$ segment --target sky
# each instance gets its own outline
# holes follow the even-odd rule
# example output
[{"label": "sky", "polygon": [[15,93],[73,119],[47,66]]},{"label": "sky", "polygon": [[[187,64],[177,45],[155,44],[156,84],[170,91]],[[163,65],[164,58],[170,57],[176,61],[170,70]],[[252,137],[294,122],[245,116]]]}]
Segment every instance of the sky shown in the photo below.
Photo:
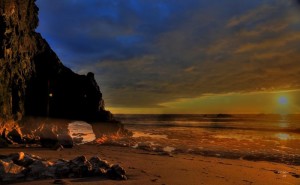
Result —
[{"label": "sky", "polygon": [[300,1],[295,0],[143,0],[37,0],[40,22],[37,31],[41,33],[64,64],[77,73],[84,74],[90,71],[94,73],[104,97],[106,108],[113,113],[213,113],[300,113]]}]

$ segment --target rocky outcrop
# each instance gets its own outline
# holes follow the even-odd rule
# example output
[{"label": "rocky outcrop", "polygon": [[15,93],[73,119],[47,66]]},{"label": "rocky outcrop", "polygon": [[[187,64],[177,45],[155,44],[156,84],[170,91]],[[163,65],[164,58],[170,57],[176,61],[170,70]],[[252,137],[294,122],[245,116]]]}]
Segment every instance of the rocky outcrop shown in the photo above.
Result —
[{"label": "rocky outcrop", "polygon": [[20,120],[24,115],[57,117],[75,119],[81,119],[91,121],[111,121],[112,117],[111,113],[105,110],[101,92],[95,80],[93,72],[86,75],[78,75],[63,65],[55,53],[39,33],[35,32],[38,22],[38,9],[35,4],[35,0],[1,0],[0,3],[0,118]]},{"label": "rocky outcrop", "polygon": [[110,179],[119,180],[125,180],[127,179],[125,170],[117,164],[113,165],[109,164],[107,161],[103,160],[98,157],[93,157],[89,160],[84,156],[79,156],[69,161],[62,159],[52,162],[53,161],[48,161],[37,156],[23,153],[24,152],[20,152],[5,156],[0,154],[0,183],[5,182],[23,180],[47,179],[50,178],[78,178],[96,176],[101,177],[105,177]]},{"label": "rocky outcrop", "polygon": [[7,121],[1,123],[0,119],[0,148],[7,147],[13,145],[35,146],[35,147],[39,146],[49,148],[54,148],[60,146],[67,148],[73,148],[73,140],[67,127],[67,120],[58,121],[55,119],[42,119],[34,118],[34,122],[27,117],[21,120],[23,121],[16,122],[11,120]]},{"label": "rocky outcrop", "polygon": [[106,141],[105,138],[116,140],[122,137],[130,136],[133,134],[124,128],[122,124],[118,124],[96,123],[92,123],[90,129],[90,133],[95,135],[93,137],[89,137],[88,140],[83,140],[84,135],[87,133],[80,131],[79,126],[73,127],[78,131],[74,134],[74,130],[70,129],[70,125],[74,124],[74,120],[63,119],[59,119],[40,117],[24,117],[22,120],[17,122],[12,120],[3,122],[0,118],[0,148],[11,147],[9,146],[36,147],[40,147],[49,148],[57,150],[61,150],[65,148],[71,148],[77,144],[83,144],[87,142],[92,142],[94,138],[98,141],[102,139]]},{"label": "rocky outcrop", "polygon": [[5,147],[6,147],[11,144],[22,143],[24,142],[23,137],[21,129],[19,125],[19,124],[14,121],[10,120],[11,121],[4,121],[0,119],[0,148]]}]

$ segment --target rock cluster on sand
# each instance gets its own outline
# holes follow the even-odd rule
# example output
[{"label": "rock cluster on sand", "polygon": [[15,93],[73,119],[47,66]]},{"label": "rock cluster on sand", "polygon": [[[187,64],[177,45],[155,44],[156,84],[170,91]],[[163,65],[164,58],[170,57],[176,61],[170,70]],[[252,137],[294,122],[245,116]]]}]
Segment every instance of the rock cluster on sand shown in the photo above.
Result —
[{"label": "rock cluster on sand", "polygon": [[71,160],[66,160],[60,159],[54,162],[46,160],[34,155],[27,154],[20,152],[21,153],[16,153],[5,156],[0,154],[0,182],[8,181],[29,180],[43,179],[54,178],[79,178],[97,176],[117,180],[126,180],[127,178],[124,169],[120,166],[116,164],[111,166],[107,161],[103,160],[98,157],[93,157],[88,160],[85,156],[80,156],[75,158]]}]

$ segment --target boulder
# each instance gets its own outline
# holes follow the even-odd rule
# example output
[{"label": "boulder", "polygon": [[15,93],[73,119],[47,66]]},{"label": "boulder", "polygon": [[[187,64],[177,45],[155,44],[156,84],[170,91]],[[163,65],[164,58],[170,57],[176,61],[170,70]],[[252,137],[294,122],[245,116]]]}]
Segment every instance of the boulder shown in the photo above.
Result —
[{"label": "boulder", "polygon": [[37,160],[40,160],[40,158],[26,154],[24,152],[20,152],[18,153],[10,154],[9,157],[14,163],[18,165],[23,167],[27,167]]},{"label": "boulder", "polygon": [[20,143],[18,144],[23,143],[23,138],[22,133],[20,129],[21,128],[15,128],[7,134],[7,137],[14,142],[18,143]]},{"label": "boulder", "polygon": [[0,138],[0,148],[4,148],[8,147],[8,144],[6,140],[1,137]]},{"label": "boulder", "polygon": [[29,179],[39,179],[54,178],[55,176],[55,170],[56,170],[53,163],[49,161],[39,160],[35,160],[32,164],[28,166],[28,170],[27,177]]},{"label": "boulder", "polygon": [[98,176],[105,177],[116,180],[127,180],[125,169],[118,165],[110,165],[106,160],[102,160],[98,157],[93,157],[88,161],[85,156],[79,156],[70,161],[60,159],[55,162],[48,161],[36,156],[20,152],[7,155],[0,155],[0,184],[4,181],[15,181],[20,179],[31,180],[41,179],[56,178],[77,178],[94,176]]},{"label": "boulder", "polygon": [[13,161],[6,161],[0,160],[0,182],[3,181],[10,181],[20,179],[25,177],[24,171],[25,173],[25,168],[21,166],[14,164]]},{"label": "boulder", "polygon": [[65,148],[72,148],[74,144],[73,141],[72,137],[68,134],[59,134],[57,140],[58,138],[58,143],[64,147]]},{"label": "boulder", "polygon": [[91,175],[92,167],[91,163],[87,160],[85,156],[79,156],[74,159],[70,161],[69,161],[68,165],[70,169],[71,174],[70,175],[74,177],[80,177],[89,176]]},{"label": "boulder", "polygon": [[57,161],[54,166],[56,167],[55,174],[56,178],[68,178],[70,174],[71,170],[69,165],[68,162],[68,161],[61,159]]},{"label": "boulder", "polygon": [[108,177],[112,179],[119,180],[127,180],[127,178],[125,174],[126,174],[126,171],[123,169],[125,168],[123,168],[117,164],[116,164],[112,166],[107,172]]},{"label": "boulder", "polygon": [[106,175],[107,171],[108,170],[110,169],[110,165],[107,161],[103,160],[102,160],[98,157],[93,157],[88,161],[91,163],[92,167],[92,173],[95,175],[103,176]]},{"label": "boulder", "polygon": [[105,160],[100,159],[100,158],[95,156],[95,157],[90,158],[90,159],[89,161],[92,166],[93,169],[101,168],[106,169],[110,168],[110,164]]},{"label": "boulder", "polygon": [[9,155],[8,157],[15,163],[19,161],[20,161],[24,160],[25,156],[25,153],[24,152],[20,152],[18,153],[14,153]]},{"label": "boulder", "polygon": [[48,148],[52,148],[56,146],[57,146],[58,142],[58,139],[57,134],[55,134],[52,130],[48,129],[44,129],[41,133],[40,138],[40,142],[42,147]]},{"label": "boulder", "polygon": [[6,141],[7,144],[16,144],[8,137],[7,136],[9,132],[10,131],[6,128],[4,128],[1,134],[1,138]]}]

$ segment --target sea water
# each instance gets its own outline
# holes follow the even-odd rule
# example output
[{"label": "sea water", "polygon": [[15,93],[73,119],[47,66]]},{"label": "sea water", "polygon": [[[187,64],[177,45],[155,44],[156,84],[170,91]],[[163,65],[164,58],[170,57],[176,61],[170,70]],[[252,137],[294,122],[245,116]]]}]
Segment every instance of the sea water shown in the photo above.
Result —
[{"label": "sea water", "polygon": [[263,160],[267,161],[280,162],[288,164],[300,165],[300,115],[221,115],[184,115],[116,115],[116,118],[124,124],[126,129],[132,131],[133,135],[129,138],[121,140],[119,142],[129,141],[127,146],[160,152],[179,153],[186,153],[200,155],[239,159],[256,160]]},{"label": "sea water", "polygon": [[115,133],[108,134],[104,134],[102,138],[96,138],[94,131],[91,125],[85,122],[77,121],[69,123],[68,129],[76,144],[83,144],[92,141],[107,145],[115,145],[135,148],[163,154],[188,154],[208,156],[237,159],[242,159],[258,161],[270,161],[296,165],[300,165],[300,115],[266,115],[262,114],[258,115],[184,115],[183,114],[177,115],[115,115],[117,120],[121,121],[125,128],[133,133],[129,136],[119,136]]}]

